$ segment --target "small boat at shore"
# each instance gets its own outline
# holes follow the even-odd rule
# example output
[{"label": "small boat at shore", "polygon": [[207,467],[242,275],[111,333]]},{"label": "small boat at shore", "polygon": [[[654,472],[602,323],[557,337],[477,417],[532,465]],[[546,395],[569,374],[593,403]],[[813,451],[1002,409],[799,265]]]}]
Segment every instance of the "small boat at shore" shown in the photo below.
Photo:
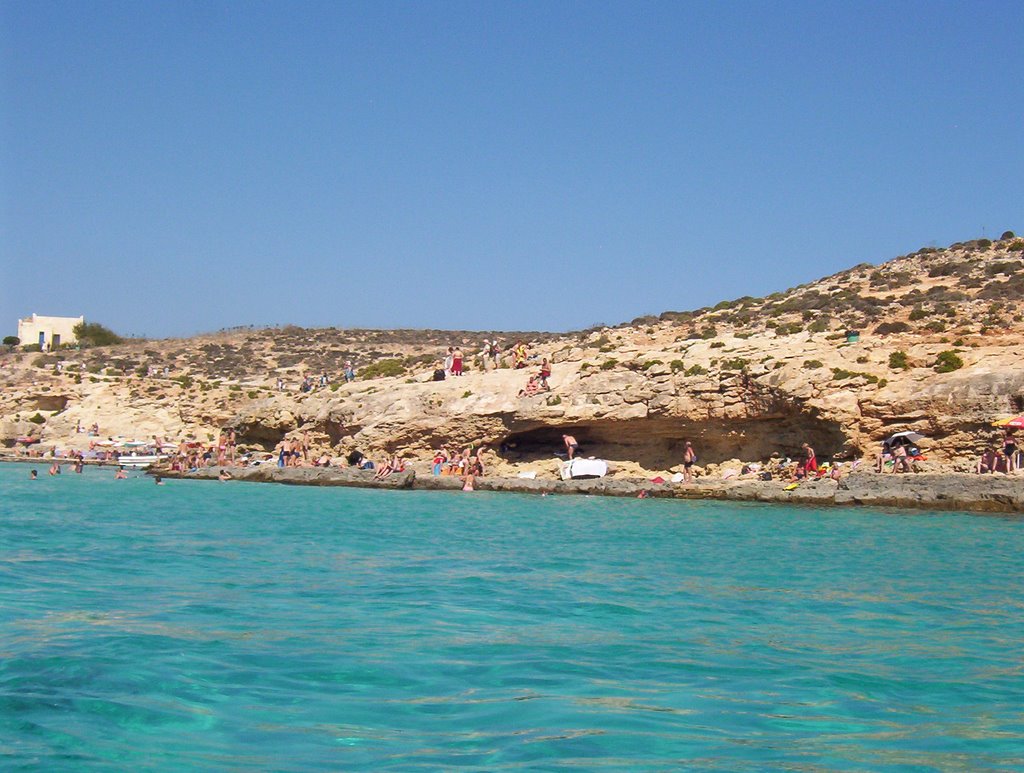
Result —
[{"label": "small boat at shore", "polygon": [[138,469],[145,469],[154,464],[167,458],[164,454],[150,454],[146,455],[140,454],[128,454],[126,455],[121,455],[118,459],[114,460],[116,464],[122,465],[127,468]]}]

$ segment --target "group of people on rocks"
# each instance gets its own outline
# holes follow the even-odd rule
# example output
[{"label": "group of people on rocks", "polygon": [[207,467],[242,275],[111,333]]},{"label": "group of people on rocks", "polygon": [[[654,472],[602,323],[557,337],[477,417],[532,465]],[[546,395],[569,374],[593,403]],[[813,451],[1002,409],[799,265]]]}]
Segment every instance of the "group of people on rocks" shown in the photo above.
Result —
[{"label": "group of people on rocks", "polygon": [[983,452],[976,466],[976,472],[981,474],[998,472],[1007,473],[1012,473],[1021,468],[1024,461],[1024,454],[1018,446],[1014,428],[1005,428],[999,443],[991,443]]},{"label": "group of people on rocks", "polygon": [[[435,374],[435,380],[442,380],[441,373],[445,376],[463,376],[466,370],[466,356],[460,345],[449,346]],[[498,340],[485,339],[475,361],[479,365],[481,370],[495,370],[501,367],[503,351]],[[511,362],[511,368],[518,369],[527,367],[530,358],[528,345],[520,339],[510,348]]]}]

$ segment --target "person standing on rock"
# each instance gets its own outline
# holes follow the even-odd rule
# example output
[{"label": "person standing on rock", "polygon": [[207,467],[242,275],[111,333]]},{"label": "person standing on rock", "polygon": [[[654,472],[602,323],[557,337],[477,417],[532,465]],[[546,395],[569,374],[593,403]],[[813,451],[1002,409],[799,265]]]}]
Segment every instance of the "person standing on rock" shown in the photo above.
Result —
[{"label": "person standing on rock", "polygon": [[443,368],[447,376],[448,375],[453,375],[453,357],[454,347],[449,346],[443,364]]},{"label": "person standing on rock", "polygon": [[571,435],[567,434],[563,434],[563,441],[567,450],[568,459],[571,460],[574,458],[576,452],[578,451],[579,445],[576,439]]},{"label": "person standing on rock", "polygon": [[451,368],[453,376],[463,376],[463,353],[459,347],[456,347],[452,354],[452,364]]},{"label": "person standing on rock", "polygon": [[547,391],[551,389],[548,383],[548,379],[551,375],[551,366],[547,358],[544,358],[540,367],[539,376],[539,380],[541,387]]},{"label": "person standing on rock", "polygon": [[818,472],[818,467],[815,450],[807,443],[803,443],[802,447],[805,453],[805,459],[803,464],[804,472],[808,475],[812,472]]},{"label": "person standing on rock", "polygon": [[686,441],[683,457],[684,475],[683,479],[684,483],[693,483],[692,467],[696,462],[697,456],[692,446],[691,441]]},{"label": "person standing on rock", "polygon": [[1016,467],[1017,446],[1013,428],[1005,428],[1003,440],[1003,448],[1007,463],[1007,473],[1011,473],[1015,471]]}]

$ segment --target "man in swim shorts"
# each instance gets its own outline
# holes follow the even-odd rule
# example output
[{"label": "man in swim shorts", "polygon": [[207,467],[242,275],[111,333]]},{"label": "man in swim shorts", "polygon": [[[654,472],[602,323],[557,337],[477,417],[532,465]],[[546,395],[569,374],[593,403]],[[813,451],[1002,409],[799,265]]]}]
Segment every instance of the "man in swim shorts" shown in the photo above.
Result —
[{"label": "man in swim shorts", "polygon": [[578,443],[574,437],[568,434],[563,434],[563,440],[568,453],[568,459],[572,460],[579,447]]},{"label": "man in swim shorts", "polygon": [[685,483],[689,483],[693,481],[692,468],[696,461],[697,457],[690,441],[685,441],[685,448],[683,457],[684,475],[683,479]]}]

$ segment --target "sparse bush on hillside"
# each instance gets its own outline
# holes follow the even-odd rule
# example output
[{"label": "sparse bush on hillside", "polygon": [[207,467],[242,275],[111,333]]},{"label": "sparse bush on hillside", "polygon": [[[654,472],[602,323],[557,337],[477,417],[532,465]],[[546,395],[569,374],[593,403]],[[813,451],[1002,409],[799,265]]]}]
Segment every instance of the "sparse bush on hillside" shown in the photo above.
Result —
[{"label": "sparse bush on hillside", "polygon": [[722,362],[720,366],[721,370],[734,371],[745,371],[749,362],[747,359],[740,357],[736,357]]},{"label": "sparse bush on hillside", "polygon": [[905,370],[909,368],[908,357],[905,351],[896,351],[889,354],[888,364],[891,369],[898,370]]},{"label": "sparse bush on hillside", "polygon": [[1003,299],[1018,299],[1024,296],[1024,273],[1019,273],[1006,280],[993,280],[985,284],[979,292],[977,297],[984,300]]},{"label": "sparse bush on hillside", "polygon": [[676,359],[670,362],[670,369],[673,374],[677,373],[685,369],[685,364],[683,360]]},{"label": "sparse bush on hillside", "polygon": [[985,272],[989,277],[1001,274],[1012,275],[1022,268],[1024,268],[1024,264],[1018,260],[1013,261],[1005,261],[992,263],[986,267]]},{"label": "sparse bush on hillside", "polygon": [[928,331],[935,333],[939,333],[944,332],[947,328],[946,324],[941,320],[935,320],[928,323],[925,327]]},{"label": "sparse bush on hillside", "polygon": [[973,263],[969,261],[959,262],[948,262],[944,261],[931,267],[928,272],[929,277],[961,276],[969,273],[973,267]]},{"label": "sparse bush on hillside", "polygon": [[123,343],[124,339],[100,323],[83,322],[74,326],[73,331],[81,347],[100,346],[107,346]]},{"label": "sparse bush on hillside", "polygon": [[985,250],[992,246],[992,241],[986,238],[981,238],[976,243],[980,249]]},{"label": "sparse bush on hillside", "polygon": [[900,321],[894,322],[884,322],[877,326],[874,331],[876,334],[883,335],[906,332],[911,329],[907,323]]},{"label": "sparse bush on hillside", "polygon": [[964,363],[955,351],[949,350],[938,353],[934,367],[934,370],[939,373],[945,373],[954,371],[963,367]]},{"label": "sparse bush on hillside", "polygon": [[803,331],[803,324],[799,322],[792,322],[790,323],[785,323],[777,325],[775,329],[777,334],[782,335],[789,335],[798,333]]},{"label": "sparse bush on hillside", "polygon": [[827,318],[820,318],[811,322],[806,328],[808,332],[815,333],[819,333],[829,331],[830,323]]},{"label": "sparse bush on hillside", "polygon": [[1007,230],[1000,237],[1000,241],[1003,241],[1015,238],[1016,235],[1013,231]]},{"label": "sparse bush on hillside", "polygon": [[707,373],[707,369],[698,364],[695,364],[686,370],[684,373],[685,376],[694,376],[703,375]]},{"label": "sparse bush on hillside", "polygon": [[924,318],[928,316],[928,312],[919,306],[915,306],[911,311],[908,318],[912,321],[916,321]]},{"label": "sparse bush on hillside", "polygon": [[12,348],[21,344],[20,339],[16,336],[7,336],[3,338],[2,344],[8,347]]},{"label": "sparse bush on hillside", "polygon": [[604,361],[600,366],[600,370],[610,370],[614,368],[618,363],[617,359],[612,358]]},{"label": "sparse bush on hillside", "polygon": [[807,360],[803,362],[802,368],[808,370],[819,369],[823,367],[823,363],[819,360],[813,359],[815,360]]},{"label": "sparse bush on hillside", "polygon": [[405,368],[401,360],[393,359],[382,359],[374,362],[359,370],[359,377],[363,379],[368,379],[384,377],[394,377],[399,376],[405,373]]},{"label": "sparse bush on hillside", "polygon": [[1009,245],[1007,248],[1008,251],[1024,251],[1024,240],[1017,240]]}]

